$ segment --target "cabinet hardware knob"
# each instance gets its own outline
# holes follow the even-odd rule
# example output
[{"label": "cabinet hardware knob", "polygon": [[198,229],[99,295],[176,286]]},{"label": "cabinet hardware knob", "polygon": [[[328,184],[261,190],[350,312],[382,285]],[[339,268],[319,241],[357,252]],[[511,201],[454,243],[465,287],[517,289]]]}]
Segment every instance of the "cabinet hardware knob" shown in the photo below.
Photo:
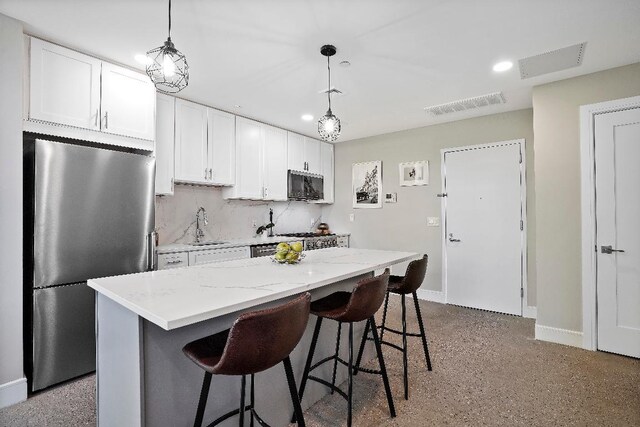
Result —
[{"label": "cabinet hardware knob", "polygon": [[207,178],[208,170],[206,167],[204,170],[204,177],[205,181]]},{"label": "cabinet hardware knob", "polygon": [[108,129],[108,111],[105,111],[105,130]]},{"label": "cabinet hardware knob", "polygon": [[95,127],[97,128],[98,126],[98,119],[100,115],[99,113],[99,109],[96,109],[95,121],[94,126]]}]

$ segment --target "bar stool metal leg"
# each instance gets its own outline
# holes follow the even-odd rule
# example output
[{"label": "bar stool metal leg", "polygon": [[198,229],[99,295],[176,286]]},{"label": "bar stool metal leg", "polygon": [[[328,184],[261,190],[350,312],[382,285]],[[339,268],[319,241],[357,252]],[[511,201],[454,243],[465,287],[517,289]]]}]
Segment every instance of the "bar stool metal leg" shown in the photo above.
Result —
[{"label": "bar stool metal leg", "polygon": [[246,379],[246,375],[242,375],[241,378],[241,392],[240,397],[239,418],[239,425],[240,427],[244,427],[245,404]]},{"label": "bar stool metal leg", "polygon": [[[342,322],[338,322],[338,326],[336,343],[335,356],[332,377],[331,385],[335,386],[336,375],[337,369],[338,359],[340,347],[341,333]],[[334,390],[332,388],[330,394],[334,394]]]},{"label": "bar stool metal leg", "polygon": [[349,355],[348,362],[348,407],[347,426],[351,427],[352,423],[352,412],[353,378],[353,322],[349,322],[349,347],[348,351]]},{"label": "bar stool metal leg", "polygon": [[416,312],[417,317],[420,329],[421,339],[422,337],[423,348],[425,355],[427,366],[428,371],[432,371],[432,367],[429,353],[427,340],[424,326],[419,305],[418,297],[416,292],[413,292],[413,296]]},{"label": "bar stool metal leg", "polygon": [[371,324],[371,329],[380,367],[380,371],[382,376],[384,385],[389,407],[391,417],[396,417],[396,413],[388,378],[385,364],[382,350],[374,317],[372,316],[369,320]]},{"label": "bar stool metal leg", "polygon": [[[299,387],[298,397],[300,402],[302,401],[304,391],[308,378],[313,358],[314,353],[322,323],[323,317],[317,317],[317,319],[312,338],[307,359],[305,365],[302,378]],[[296,423],[296,418],[295,413],[291,420],[291,423]]]},{"label": "bar stool metal leg", "polygon": [[205,372],[203,381],[203,385],[201,391],[195,420],[194,427],[201,427],[202,423],[209,392],[212,378],[212,374],[208,372]]},{"label": "bar stool metal leg", "polygon": [[381,327],[380,340],[382,341],[384,336],[386,320],[388,307],[389,299],[390,292],[387,290],[385,300],[383,312],[382,323]]},{"label": "bar stool metal leg", "polygon": [[404,392],[405,400],[408,400],[408,366],[407,343],[407,338],[406,315],[406,299],[404,293],[401,297],[401,304],[402,326],[402,342],[403,364],[403,370]]},{"label": "bar stool metal leg", "polygon": [[253,415],[255,411],[255,399],[254,378],[254,374],[251,374],[250,379],[251,384],[250,385],[250,404],[251,410],[250,427],[254,427],[254,417]]},{"label": "bar stool metal leg", "polygon": [[291,397],[294,409],[294,417],[297,421],[298,426],[305,427],[305,423],[300,401],[298,397],[298,393],[296,389],[295,380],[289,356],[283,360],[284,368]]},{"label": "bar stool metal leg", "polygon": [[364,349],[366,343],[370,328],[370,321],[368,320],[367,319],[361,342],[359,349],[358,354],[353,372],[354,372],[354,376],[358,374]]}]

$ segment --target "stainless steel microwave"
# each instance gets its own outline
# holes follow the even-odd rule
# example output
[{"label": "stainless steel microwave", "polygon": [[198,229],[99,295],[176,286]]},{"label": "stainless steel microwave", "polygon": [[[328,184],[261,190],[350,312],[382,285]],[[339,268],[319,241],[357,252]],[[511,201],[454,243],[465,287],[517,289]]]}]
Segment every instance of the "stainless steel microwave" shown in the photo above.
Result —
[{"label": "stainless steel microwave", "polygon": [[322,200],[324,197],[324,185],[323,176],[309,173],[292,170],[288,170],[288,199],[293,200]]}]

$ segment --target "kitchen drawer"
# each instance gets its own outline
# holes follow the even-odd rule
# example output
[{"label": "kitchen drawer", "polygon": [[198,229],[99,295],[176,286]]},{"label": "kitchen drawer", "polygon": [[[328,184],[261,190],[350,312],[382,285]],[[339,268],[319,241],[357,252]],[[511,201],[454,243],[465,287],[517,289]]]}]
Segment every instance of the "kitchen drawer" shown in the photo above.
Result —
[{"label": "kitchen drawer", "polygon": [[170,269],[172,268],[185,267],[189,265],[189,261],[188,252],[181,252],[177,253],[159,254],[157,262],[158,266],[158,270]]},{"label": "kitchen drawer", "polygon": [[190,266],[239,259],[250,258],[250,250],[249,246],[244,246],[242,247],[238,247],[221,249],[217,249],[197,251],[193,251],[189,252],[189,264]]},{"label": "kitchen drawer", "polygon": [[337,246],[340,247],[349,247],[349,236],[338,236],[337,239]]}]

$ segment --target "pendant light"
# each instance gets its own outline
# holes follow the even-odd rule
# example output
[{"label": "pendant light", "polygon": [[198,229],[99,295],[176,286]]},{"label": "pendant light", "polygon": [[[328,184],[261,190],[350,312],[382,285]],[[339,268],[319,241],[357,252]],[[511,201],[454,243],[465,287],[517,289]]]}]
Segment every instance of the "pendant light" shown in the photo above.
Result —
[{"label": "pendant light", "polygon": [[185,56],[179,51],[175,47],[171,39],[171,0],[169,0],[168,17],[168,37],[162,46],[158,47],[147,52],[147,56],[149,60],[146,68],[146,72],[158,90],[164,93],[178,93],[188,85],[189,75],[189,68]]},{"label": "pendant light", "polygon": [[336,47],[332,45],[324,45],[321,49],[321,54],[327,57],[328,71],[328,87],[327,91],[328,99],[328,109],[325,115],[321,117],[318,123],[318,132],[322,140],[332,142],[337,140],[341,132],[341,128],[340,119],[333,115],[331,108],[331,80],[330,57],[336,54]]}]

